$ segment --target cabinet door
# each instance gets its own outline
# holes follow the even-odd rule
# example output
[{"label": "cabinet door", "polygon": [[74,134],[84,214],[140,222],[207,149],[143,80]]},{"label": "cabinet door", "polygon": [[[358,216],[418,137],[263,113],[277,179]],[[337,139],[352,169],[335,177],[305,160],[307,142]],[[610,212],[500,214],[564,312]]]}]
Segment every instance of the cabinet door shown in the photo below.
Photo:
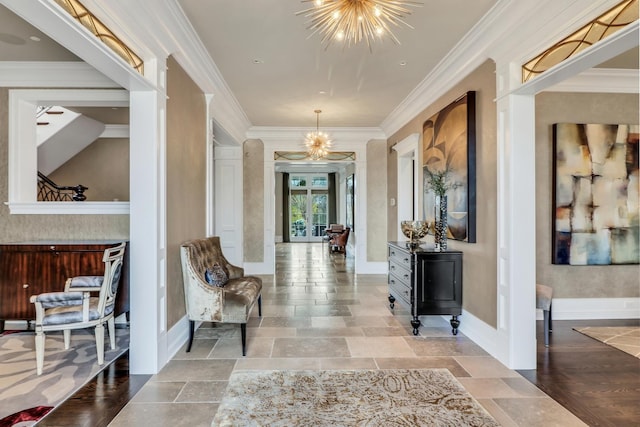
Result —
[{"label": "cabinet door", "polygon": [[30,297],[39,293],[59,290],[51,288],[60,284],[51,283],[51,278],[44,273],[43,265],[48,264],[51,254],[44,252],[2,251],[0,255],[0,319],[35,319],[35,308],[29,301]]},{"label": "cabinet door", "polygon": [[419,286],[417,298],[418,310],[427,314],[449,314],[456,315],[461,314],[462,296],[462,264],[460,258],[454,255],[443,254],[438,256],[421,258],[418,263],[418,286]]}]

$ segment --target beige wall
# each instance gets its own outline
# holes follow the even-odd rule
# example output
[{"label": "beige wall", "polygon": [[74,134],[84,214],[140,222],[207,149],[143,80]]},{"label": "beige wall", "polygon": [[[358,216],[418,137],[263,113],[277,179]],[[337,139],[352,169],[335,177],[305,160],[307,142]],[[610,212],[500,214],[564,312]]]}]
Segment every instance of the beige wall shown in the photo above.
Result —
[{"label": "beige wall", "polygon": [[[477,224],[477,243],[465,243],[453,240],[448,240],[448,248],[463,251],[463,308],[494,328],[497,324],[497,228],[496,221],[497,211],[496,116],[496,107],[494,101],[496,95],[495,78],[495,64],[490,60],[482,65],[388,139],[388,148],[415,132],[421,134],[424,121],[468,91],[476,91],[476,172],[477,208],[476,220]],[[388,155],[387,167],[388,185],[387,198],[397,198],[397,155],[395,151]],[[387,235],[390,241],[397,239],[397,208],[388,206]],[[429,236],[426,241],[433,242],[433,236]],[[419,151],[422,152],[422,140]]]},{"label": "beige wall", "polygon": [[595,298],[640,297],[640,265],[590,266],[551,265],[552,211],[552,161],[553,157],[552,124],[561,122],[582,123],[639,124],[639,98],[637,94],[597,94],[575,93],[542,93],[536,97],[536,199],[537,281],[553,287],[555,298]]},{"label": "beige wall", "polygon": [[264,258],[264,197],[275,198],[274,194],[264,195],[264,143],[260,140],[247,140],[243,146],[243,156],[244,216],[244,244],[244,262],[263,262]]},{"label": "beige wall", "polygon": [[167,62],[167,90],[168,94],[167,107],[166,175],[167,201],[167,328],[170,328],[186,314],[179,247],[185,240],[206,237],[206,106],[204,94],[171,56]]},{"label": "beige wall", "polygon": [[10,215],[8,206],[3,203],[8,200],[8,88],[0,88],[0,203],[0,243],[30,240],[45,240],[49,239],[62,240],[129,239],[129,215]]},{"label": "beige wall", "polygon": [[384,174],[379,172],[386,170],[387,164],[387,144],[385,140],[374,140],[367,143],[367,184],[366,188],[367,196],[366,216],[367,220],[367,261],[374,262],[384,262],[387,258],[386,236],[387,218],[386,212],[387,202],[387,178]]},{"label": "beige wall", "polygon": [[121,138],[105,138],[97,140],[73,157],[59,168],[48,175],[55,183],[61,186],[71,186],[81,184],[89,188],[85,193],[88,201],[129,201],[129,140]]}]

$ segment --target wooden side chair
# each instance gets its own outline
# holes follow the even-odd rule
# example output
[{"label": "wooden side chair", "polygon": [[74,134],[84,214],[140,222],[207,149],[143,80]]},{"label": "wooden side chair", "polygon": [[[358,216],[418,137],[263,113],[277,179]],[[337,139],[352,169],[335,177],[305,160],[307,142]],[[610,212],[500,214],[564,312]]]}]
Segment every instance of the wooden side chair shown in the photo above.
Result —
[{"label": "wooden side chair", "polygon": [[[102,365],[104,361],[104,323],[108,326],[111,349],[115,349],[115,322],[114,318],[115,302],[121,274],[126,241],[114,247],[104,250],[103,260],[105,267],[104,276],[77,276],[66,280],[64,292],[52,292],[31,296],[30,302],[35,304],[36,313],[35,328],[36,368],[38,376],[42,373],[44,361],[45,339],[45,332],[52,331],[63,331],[65,350],[70,347],[70,332],[74,329],[95,328],[96,349],[98,364]],[[98,296],[90,296],[96,292]]]}]

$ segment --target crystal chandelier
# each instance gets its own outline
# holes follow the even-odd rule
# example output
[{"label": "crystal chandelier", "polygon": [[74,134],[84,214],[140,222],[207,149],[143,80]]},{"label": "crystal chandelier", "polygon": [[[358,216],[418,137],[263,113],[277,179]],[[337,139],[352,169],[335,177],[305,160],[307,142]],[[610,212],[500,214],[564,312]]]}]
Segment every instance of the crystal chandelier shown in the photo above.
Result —
[{"label": "crystal chandelier", "polygon": [[296,15],[304,14],[308,19],[308,29],[313,30],[312,35],[319,32],[322,36],[322,42],[327,47],[334,40],[345,41],[350,45],[365,40],[370,49],[372,41],[386,35],[390,37],[396,44],[401,44],[391,30],[390,25],[398,27],[402,24],[412,29],[414,28],[401,18],[412,13],[406,6],[419,7],[423,3],[407,0],[302,0],[303,3],[313,2],[313,7],[296,13]]},{"label": "crystal chandelier", "polygon": [[332,144],[332,142],[327,134],[319,131],[319,115],[322,110],[314,110],[317,116],[316,131],[308,133],[305,138],[305,144],[307,148],[308,156],[313,160],[318,160],[324,158],[328,154]]}]

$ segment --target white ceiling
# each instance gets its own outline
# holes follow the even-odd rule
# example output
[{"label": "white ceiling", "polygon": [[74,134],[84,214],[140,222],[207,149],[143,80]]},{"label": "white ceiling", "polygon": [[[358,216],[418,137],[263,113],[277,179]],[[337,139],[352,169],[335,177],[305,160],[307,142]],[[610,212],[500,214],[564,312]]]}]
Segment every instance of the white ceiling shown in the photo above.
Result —
[{"label": "white ceiling", "polygon": [[[372,46],[371,52],[366,44],[348,47],[333,44],[326,49],[320,43],[320,36],[307,30],[307,18],[295,13],[310,6],[298,0],[252,0],[249,8],[246,1],[232,0],[171,0],[182,9],[244,112],[253,126],[286,127],[315,127],[315,109],[321,109],[320,127],[378,127],[409,94],[428,76],[431,71],[498,0],[423,0],[424,6],[413,9],[406,21],[415,28],[398,27],[394,32],[402,44],[397,45],[387,39]],[[78,58],[4,7],[0,5],[0,61],[74,61]],[[606,65],[618,68],[638,68],[638,48]],[[157,25],[154,16],[140,17],[141,28]],[[40,41],[30,40],[35,35]]]},{"label": "white ceiling", "polygon": [[333,45],[326,49],[320,44],[321,38],[307,30],[307,18],[295,13],[309,7],[309,3],[293,0],[252,1],[250,8],[245,1],[231,0],[204,1],[200,0],[177,0],[191,22],[253,126],[309,126],[315,124],[314,109],[321,109],[320,126],[336,127],[340,126],[359,127],[378,126],[393,110],[426,76],[463,36],[494,4],[496,0],[426,0],[423,7],[414,8],[405,21],[415,28],[399,27],[394,32],[402,44],[396,45],[389,39],[372,46],[372,53],[366,44],[348,47]]}]

